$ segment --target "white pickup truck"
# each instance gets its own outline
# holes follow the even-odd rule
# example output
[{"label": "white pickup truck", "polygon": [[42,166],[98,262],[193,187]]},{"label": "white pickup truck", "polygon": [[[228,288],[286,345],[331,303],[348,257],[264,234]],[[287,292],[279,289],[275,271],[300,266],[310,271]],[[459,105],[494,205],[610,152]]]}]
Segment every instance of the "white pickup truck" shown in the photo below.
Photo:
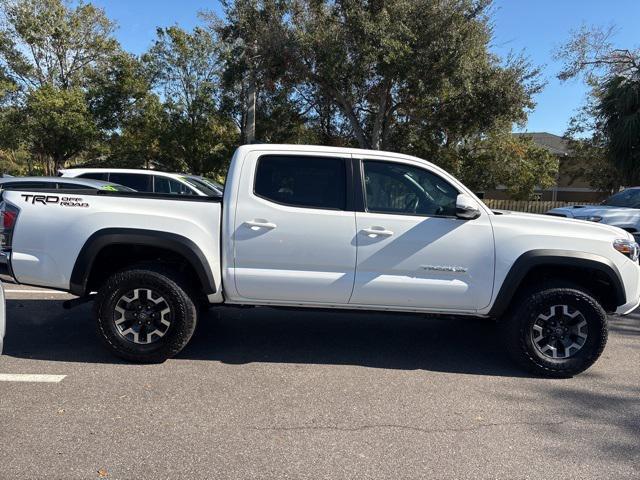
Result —
[{"label": "white pickup truck", "polygon": [[98,331],[114,354],[132,361],[159,362],[178,353],[190,341],[202,306],[221,305],[380,310],[485,317],[500,320],[505,349],[522,365],[537,374],[556,377],[574,376],[596,362],[607,339],[607,313],[627,314],[640,302],[638,247],[631,234],[615,227],[546,216],[490,211],[469,189],[443,170],[423,160],[401,154],[343,148],[285,145],[240,146],[232,160],[222,198],[96,191],[4,191],[0,208],[2,219],[2,273],[21,283],[68,291],[79,297],[72,304],[94,299]]}]

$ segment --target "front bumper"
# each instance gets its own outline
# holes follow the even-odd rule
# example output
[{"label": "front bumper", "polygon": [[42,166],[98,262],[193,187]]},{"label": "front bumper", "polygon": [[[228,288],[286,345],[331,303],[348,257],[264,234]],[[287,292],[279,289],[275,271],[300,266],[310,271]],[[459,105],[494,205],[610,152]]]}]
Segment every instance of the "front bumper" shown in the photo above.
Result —
[{"label": "front bumper", "polygon": [[640,265],[634,262],[627,261],[624,267],[619,270],[624,284],[626,297],[627,302],[616,309],[615,314],[620,315],[628,315],[640,306]]},{"label": "front bumper", "polygon": [[626,303],[626,304],[621,306],[616,309],[615,314],[618,315],[627,315],[631,313],[635,310],[640,306],[640,298],[638,299],[634,299],[634,301]]}]

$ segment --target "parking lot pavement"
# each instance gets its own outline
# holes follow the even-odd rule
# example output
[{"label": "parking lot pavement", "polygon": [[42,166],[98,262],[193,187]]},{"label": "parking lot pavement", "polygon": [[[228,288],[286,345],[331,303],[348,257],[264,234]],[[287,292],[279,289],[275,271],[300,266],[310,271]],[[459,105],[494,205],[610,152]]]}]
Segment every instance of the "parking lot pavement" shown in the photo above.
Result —
[{"label": "parking lot pavement", "polygon": [[158,365],[129,365],[107,354],[95,333],[88,304],[67,312],[60,307],[66,295],[6,284],[8,329],[4,354],[0,359],[0,374],[54,376],[59,381],[0,381],[0,479],[172,478],[511,478],[638,478],[640,474],[640,317],[612,318],[609,343],[601,360],[588,372],[569,381],[532,378],[514,368],[496,341],[496,325],[482,320],[429,320],[409,315],[300,313],[267,309],[230,310],[204,318],[191,344],[179,357]]}]

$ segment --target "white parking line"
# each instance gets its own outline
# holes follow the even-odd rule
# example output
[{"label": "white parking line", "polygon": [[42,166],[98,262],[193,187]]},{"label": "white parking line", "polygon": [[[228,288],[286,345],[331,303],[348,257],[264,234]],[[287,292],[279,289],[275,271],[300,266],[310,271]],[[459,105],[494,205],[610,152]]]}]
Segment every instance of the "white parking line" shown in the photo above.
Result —
[{"label": "white parking line", "polygon": [[54,383],[58,383],[62,381],[67,375],[58,375],[36,374],[0,374],[0,382],[37,382]]},{"label": "white parking line", "polygon": [[10,289],[5,289],[4,292],[7,293],[34,293],[51,294],[66,295],[70,295],[69,293],[60,291],[46,290],[32,290]]}]

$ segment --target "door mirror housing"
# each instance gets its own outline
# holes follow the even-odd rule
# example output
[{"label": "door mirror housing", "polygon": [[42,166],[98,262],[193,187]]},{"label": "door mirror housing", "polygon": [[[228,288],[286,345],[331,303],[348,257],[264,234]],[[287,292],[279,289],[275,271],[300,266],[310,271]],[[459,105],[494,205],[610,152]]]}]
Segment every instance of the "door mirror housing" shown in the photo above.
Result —
[{"label": "door mirror housing", "polygon": [[476,201],[469,196],[465,194],[458,194],[456,201],[456,216],[461,219],[470,220],[478,218],[481,214],[480,209]]}]

